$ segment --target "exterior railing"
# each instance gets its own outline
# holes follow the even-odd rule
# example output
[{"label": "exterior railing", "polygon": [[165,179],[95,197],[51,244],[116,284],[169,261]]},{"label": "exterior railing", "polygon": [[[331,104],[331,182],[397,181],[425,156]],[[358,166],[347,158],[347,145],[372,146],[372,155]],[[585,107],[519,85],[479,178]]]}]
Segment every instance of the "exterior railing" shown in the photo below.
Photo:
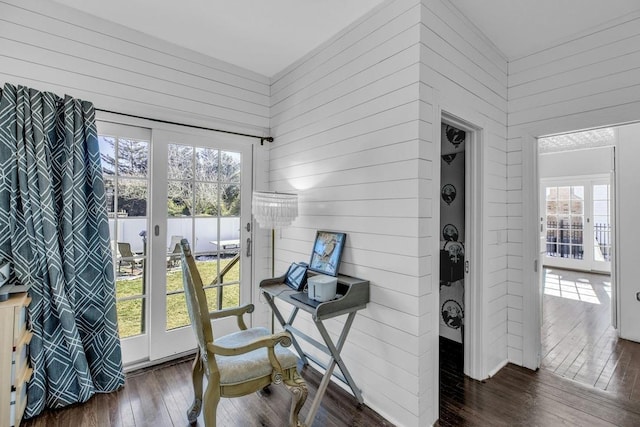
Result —
[{"label": "exterior railing", "polygon": [[[575,259],[584,259],[584,235],[583,224],[580,222],[569,223],[568,221],[561,221],[558,223],[554,221],[547,221],[547,228],[546,251],[548,256]],[[595,254],[596,259],[600,258],[605,261],[610,261],[611,243],[611,228],[610,224],[594,224],[594,233],[595,245],[601,253],[601,257]]]}]

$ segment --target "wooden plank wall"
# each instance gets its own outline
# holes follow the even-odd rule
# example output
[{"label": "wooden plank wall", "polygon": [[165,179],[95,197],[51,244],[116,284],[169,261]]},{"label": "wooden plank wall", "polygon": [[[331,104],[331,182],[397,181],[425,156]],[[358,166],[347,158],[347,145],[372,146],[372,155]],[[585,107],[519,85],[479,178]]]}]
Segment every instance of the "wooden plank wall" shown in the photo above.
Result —
[{"label": "wooden plank wall", "polygon": [[[272,132],[276,140],[270,151],[270,186],[273,190],[299,192],[301,199],[300,216],[292,226],[279,232],[276,241],[276,270],[284,272],[290,262],[309,259],[313,237],[317,229],[332,229],[348,232],[347,245],[340,272],[371,280],[371,304],[358,315],[343,354],[369,406],[399,425],[429,425],[437,419],[437,369],[434,364],[438,335],[437,319],[438,277],[432,275],[432,261],[438,257],[439,226],[433,221],[440,191],[433,171],[439,170],[439,151],[433,143],[434,135],[439,135],[439,124],[433,128],[436,101],[487,130],[486,187],[488,206],[486,257],[490,265],[486,273],[488,361],[493,368],[506,360],[506,277],[506,245],[497,245],[497,230],[506,231],[506,62],[447,2],[400,0],[387,2],[272,78]],[[302,316],[298,321],[310,335],[317,336],[309,319]],[[341,320],[327,325],[335,336],[341,331]]]},{"label": "wooden plank wall", "polygon": [[[483,335],[484,349],[481,372],[476,373],[484,378],[505,364],[507,359],[507,246],[506,242],[507,218],[507,149],[506,145],[507,105],[507,62],[499,52],[473,24],[447,1],[425,1],[422,5],[422,21],[421,82],[424,87],[431,87],[436,97],[435,101],[443,111],[450,113],[478,128],[483,139],[481,169],[483,204],[483,230],[475,230],[476,237],[481,240],[481,251],[475,255],[483,270],[476,283],[470,281],[465,285],[481,287],[481,299],[483,307],[482,328],[478,333]],[[440,230],[436,229],[433,239],[439,239]],[[467,316],[465,322],[475,321]],[[437,198],[440,188],[434,189]],[[477,210],[471,215],[479,216]]]},{"label": "wooden plank wall", "polygon": [[24,85],[61,94],[67,94],[92,101],[99,108],[175,121],[193,123],[214,127],[215,123],[228,125],[233,129],[252,129],[257,132],[265,132],[269,127],[269,79],[256,73],[239,68],[89,15],[57,3],[41,0],[23,2],[16,0],[1,0],[0,8],[0,81]]},{"label": "wooden plank wall", "polygon": [[[206,56],[112,23],[51,1],[35,0],[24,2],[17,0],[0,0],[0,84],[6,82],[54,92],[60,95],[66,94],[93,102],[96,108],[182,123],[268,136],[270,124],[270,79],[261,75]],[[257,278],[270,274],[269,241],[266,230],[259,230],[253,241],[257,246],[253,253],[267,254],[256,261]],[[258,189],[265,190],[268,160],[268,147],[256,145],[254,159],[254,179]],[[267,308],[261,311],[265,322],[267,318]]]},{"label": "wooden plank wall", "polygon": [[[437,419],[437,374],[435,365],[437,340],[437,279],[431,274],[440,230],[434,219],[438,195],[438,152],[433,143],[439,132],[434,118],[439,107],[482,128],[485,136],[484,177],[486,195],[484,241],[486,267],[481,282],[486,300],[486,366],[490,369],[506,360],[507,332],[507,294],[506,245],[501,245],[500,233],[507,229],[506,62],[489,42],[445,0],[390,0],[279,74],[270,79],[44,0],[25,3],[15,0],[0,0],[0,80],[91,100],[100,108],[194,124],[266,132],[271,125],[276,142],[255,166],[262,176],[270,175],[269,190],[298,191],[302,199],[300,219],[277,235],[276,272],[283,272],[291,261],[308,260],[315,229],[341,229],[349,234],[341,272],[372,280],[370,307],[357,318],[344,355],[370,406],[400,425],[428,425]],[[334,335],[342,328],[338,320],[328,325]],[[256,185],[266,187],[260,178]]]},{"label": "wooden plank wall", "polygon": [[508,143],[509,219],[509,361],[521,364],[523,360],[523,328],[527,330],[526,319],[523,315],[524,293],[523,284],[529,285],[522,266],[531,260],[523,260],[523,244],[536,245],[527,240],[523,243],[523,183],[534,181],[532,175],[523,176],[523,156],[529,153],[521,138],[528,135],[533,137],[640,120],[640,14],[635,13],[562,41],[555,46],[509,62],[509,139]]}]

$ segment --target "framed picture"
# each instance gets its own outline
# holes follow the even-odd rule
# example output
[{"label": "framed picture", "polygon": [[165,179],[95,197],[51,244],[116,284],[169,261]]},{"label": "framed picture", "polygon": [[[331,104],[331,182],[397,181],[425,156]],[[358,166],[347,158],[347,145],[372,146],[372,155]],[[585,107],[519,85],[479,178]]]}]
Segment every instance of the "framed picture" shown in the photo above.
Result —
[{"label": "framed picture", "polygon": [[314,242],[309,269],[316,272],[332,276],[337,276],[340,262],[346,239],[346,233],[327,231],[317,231],[316,237]]}]

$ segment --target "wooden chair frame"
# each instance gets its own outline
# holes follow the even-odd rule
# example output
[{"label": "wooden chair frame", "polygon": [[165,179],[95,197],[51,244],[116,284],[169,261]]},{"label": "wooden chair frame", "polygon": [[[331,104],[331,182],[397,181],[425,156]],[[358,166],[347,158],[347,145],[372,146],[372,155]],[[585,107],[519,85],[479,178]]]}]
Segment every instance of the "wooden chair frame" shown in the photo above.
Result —
[{"label": "wooden chair frame", "polygon": [[[290,346],[292,342],[290,334],[286,332],[261,337],[238,347],[226,347],[216,344],[214,340],[211,321],[235,315],[240,331],[246,331],[247,327],[243,318],[243,314],[253,312],[254,306],[250,304],[209,313],[206,295],[202,286],[202,281],[193,257],[187,239],[182,239],[181,244],[183,277],[187,306],[198,344],[198,350],[193,364],[192,375],[194,394],[194,401],[187,413],[189,422],[193,424],[203,409],[205,426],[212,427],[216,426],[216,413],[218,403],[221,397],[237,397],[256,392],[272,384],[283,383],[292,395],[292,402],[289,417],[289,426],[302,426],[298,418],[299,412],[307,397],[308,391],[304,379],[297,373],[297,365],[284,370],[275,354],[275,347],[279,344],[285,347]],[[220,370],[215,356],[235,356],[251,352],[266,347],[271,370],[269,374],[240,383],[228,384],[220,384]],[[203,397],[203,380],[206,375],[207,386]]]}]

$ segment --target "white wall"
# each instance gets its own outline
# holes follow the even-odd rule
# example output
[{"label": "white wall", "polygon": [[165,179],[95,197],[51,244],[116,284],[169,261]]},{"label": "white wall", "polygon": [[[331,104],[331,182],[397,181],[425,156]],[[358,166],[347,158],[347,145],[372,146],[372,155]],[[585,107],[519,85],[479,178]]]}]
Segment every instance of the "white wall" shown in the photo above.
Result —
[{"label": "white wall", "polygon": [[640,212],[640,200],[638,186],[640,179],[640,171],[638,167],[638,159],[640,159],[640,124],[621,126],[618,130],[618,140],[616,146],[616,186],[618,203],[616,231],[617,249],[615,255],[618,267],[616,279],[619,286],[619,333],[622,338],[640,342],[640,303],[636,296],[640,289],[637,266],[638,262],[638,242],[640,242],[640,229],[637,225],[638,212]]},{"label": "white wall", "polygon": [[174,121],[192,123],[214,127],[212,123],[227,125],[231,130],[253,128],[255,132],[265,132],[269,126],[269,80],[265,77],[114,24],[50,1],[38,0],[23,2],[16,0],[1,0],[0,7],[2,22],[0,29],[0,81],[66,94],[91,101],[99,108]]},{"label": "white wall", "polygon": [[584,176],[598,174],[610,174],[613,161],[613,151],[611,147],[600,147],[594,148],[540,154],[539,163],[539,179],[549,178]]},{"label": "white wall", "polygon": [[[419,46],[420,8],[416,0],[393,2],[344,30],[337,36],[274,77],[272,88],[272,133],[276,140],[270,149],[271,190],[299,192],[301,198],[300,217],[276,242],[276,269],[283,273],[290,261],[308,260],[316,229],[333,229],[347,232],[347,241],[340,269],[341,273],[371,280],[371,304],[358,314],[342,354],[368,405],[397,425],[419,425],[421,388],[432,380],[432,374],[420,380],[421,317],[429,305],[430,292],[421,289],[421,277],[431,272],[420,263],[420,235],[426,234],[426,227],[419,217],[419,126]],[[311,335],[317,336],[307,316],[299,316],[298,324]],[[341,329],[343,318],[327,324],[334,338]]]},{"label": "white wall", "polygon": [[[472,175],[471,181],[481,181],[476,196],[483,196],[485,200],[472,211],[472,218],[482,217],[483,222],[472,224],[476,226],[473,235],[466,233],[466,241],[474,237],[480,241],[479,249],[475,255],[475,270],[466,281],[465,286],[479,288],[478,303],[482,305],[482,316],[473,315],[473,302],[465,307],[465,325],[481,326],[476,334],[482,335],[483,347],[482,360],[466,361],[478,365],[475,373],[478,378],[486,378],[507,362],[507,247],[506,243],[507,217],[507,149],[506,145],[507,77],[507,62],[481,32],[446,1],[422,1],[421,52],[421,126],[425,125],[433,108],[439,120],[439,110],[458,118],[479,129],[478,136],[481,140],[479,172]],[[424,167],[434,171],[421,181],[421,197],[429,198],[433,194],[439,198],[440,157],[439,145],[440,135],[436,133],[438,144],[433,145],[426,132],[421,135],[423,142],[420,160]],[[422,217],[433,215],[433,222],[428,222],[430,233],[421,242],[433,249],[431,238],[436,242],[440,240],[438,201],[434,201],[435,211],[425,210]],[[426,256],[438,259],[435,249]],[[424,282],[423,289],[430,289],[431,282]]]},{"label": "white wall", "polygon": [[[535,229],[524,228],[523,222],[527,211],[536,209],[536,204],[523,189],[534,184],[533,168],[527,166],[535,152],[530,145],[534,141],[532,137],[640,120],[640,14],[634,14],[568,39],[556,46],[509,63],[509,139],[508,143],[509,225],[509,361],[520,364],[527,361],[523,357],[523,337],[530,341],[537,327],[527,322],[529,315],[524,315],[523,306],[532,303],[527,297],[537,283],[533,279],[533,256],[537,242]],[[621,262],[622,274],[635,266]],[[532,355],[530,346],[526,353]]]},{"label": "white wall", "polygon": [[[333,229],[347,232],[348,236],[340,273],[371,280],[371,301],[366,310],[359,312],[343,354],[367,404],[394,423],[405,426],[427,426],[437,419],[438,276],[431,273],[438,255],[439,227],[439,107],[485,129],[485,190],[487,195],[486,250],[487,269],[483,284],[486,288],[488,362],[491,369],[506,360],[506,245],[497,246],[497,230],[506,230],[506,63],[474,29],[445,3],[440,1],[397,0],[386,3],[274,77],[272,88],[272,133],[276,140],[270,151],[271,190],[299,192],[301,198],[300,217],[276,238],[276,270],[283,273],[291,261],[308,260],[316,229]],[[309,334],[317,336],[308,318],[302,317],[297,321]],[[335,336],[340,330],[342,320],[329,322],[328,328]]]}]

